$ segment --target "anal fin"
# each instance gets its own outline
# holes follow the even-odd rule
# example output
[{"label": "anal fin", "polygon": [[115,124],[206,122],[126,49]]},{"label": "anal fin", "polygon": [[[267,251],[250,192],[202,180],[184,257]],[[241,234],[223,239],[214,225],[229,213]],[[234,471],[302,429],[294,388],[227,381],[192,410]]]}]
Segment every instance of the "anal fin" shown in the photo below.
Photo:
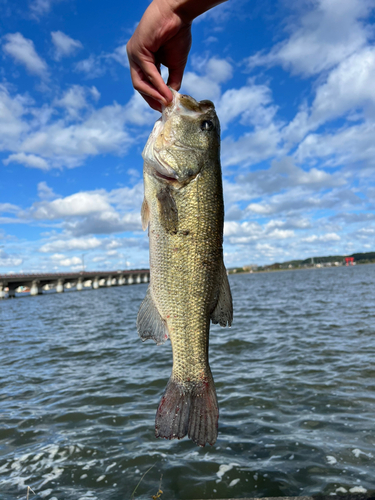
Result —
[{"label": "anal fin", "polygon": [[138,333],[143,342],[148,339],[151,339],[155,341],[157,345],[163,344],[169,337],[166,323],[161,317],[152,297],[150,287],[149,287],[145,298],[141,304],[137,318],[137,327]]},{"label": "anal fin", "polygon": [[223,327],[227,326],[231,326],[233,319],[233,310],[232,297],[228,280],[226,269],[223,262],[222,263],[220,274],[220,284],[219,295],[217,303],[215,308],[211,314],[211,319],[214,324],[219,323]]}]

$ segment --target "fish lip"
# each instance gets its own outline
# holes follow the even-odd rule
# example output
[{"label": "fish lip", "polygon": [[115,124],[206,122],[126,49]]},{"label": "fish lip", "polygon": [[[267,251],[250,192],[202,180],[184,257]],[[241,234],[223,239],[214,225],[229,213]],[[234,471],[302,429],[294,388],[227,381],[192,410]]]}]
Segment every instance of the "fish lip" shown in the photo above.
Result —
[{"label": "fish lip", "polygon": [[155,124],[151,134],[148,140],[142,153],[142,156],[151,173],[160,174],[158,177],[166,179],[168,178],[177,179],[177,173],[168,165],[163,162],[160,158],[157,150],[154,146],[155,144],[155,140],[158,135],[163,128],[164,124],[161,117]]},{"label": "fish lip", "polygon": [[[162,105],[162,115],[156,123],[143,151],[142,156],[149,168],[149,173],[162,180],[169,182],[180,182],[179,177],[176,171],[160,158],[160,151],[155,146],[156,139],[163,129],[165,124],[174,112],[190,115],[199,115],[204,114],[204,111],[195,111],[194,109],[188,109],[180,101],[187,98],[192,99],[192,108],[196,105],[199,106],[199,103],[190,97],[179,93],[173,89],[169,87],[173,95],[173,99],[171,103],[167,105]],[[176,139],[170,145],[171,149],[183,151],[200,150],[205,148],[187,146]]]},{"label": "fish lip", "polygon": [[[210,101],[207,100],[198,102],[190,96],[181,94],[170,87],[167,87],[171,90],[173,97],[172,102],[166,105],[162,104],[162,115],[161,119],[164,124],[167,121],[170,115],[177,111],[180,114],[195,116],[205,114],[208,108],[212,106],[214,109],[214,104]],[[204,102],[207,107],[206,110],[201,110],[200,107]]]},{"label": "fish lip", "polygon": [[152,159],[150,158],[145,159],[145,163],[149,168],[149,172],[156,177],[168,181],[174,181],[178,180],[178,176],[176,172],[171,168],[167,165],[163,163],[155,152],[153,151]]},{"label": "fish lip", "polygon": [[171,177],[163,174],[158,171],[159,170],[153,169],[153,172],[155,176],[162,180],[171,183],[169,182],[173,182],[178,181],[177,177]]}]

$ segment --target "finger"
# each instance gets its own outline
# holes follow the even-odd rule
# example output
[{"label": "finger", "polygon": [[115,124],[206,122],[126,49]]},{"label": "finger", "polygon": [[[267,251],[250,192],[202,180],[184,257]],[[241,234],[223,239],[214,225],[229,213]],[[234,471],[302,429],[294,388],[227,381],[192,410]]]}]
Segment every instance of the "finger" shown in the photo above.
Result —
[{"label": "finger", "polygon": [[142,65],[143,66],[139,66],[141,70],[149,82],[164,99],[166,104],[172,102],[173,98],[172,92],[168,88],[164,81],[155,64],[147,61],[144,61]]},{"label": "finger", "polygon": [[[137,51],[134,50],[131,39],[126,46],[128,57],[132,82],[135,89],[144,95],[148,95],[151,99],[159,101],[164,105],[167,105],[174,98],[170,95],[170,91],[166,86],[155,64],[155,59],[152,53],[149,52],[146,54],[137,55]],[[160,88],[164,87],[168,90],[163,93]]]},{"label": "finger", "polygon": [[164,81],[160,73],[160,61],[156,61],[153,53],[148,50],[144,51],[141,53],[132,50],[130,40],[127,45],[127,50],[130,66],[135,66],[139,73],[143,73],[142,80],[147,81],[157,90],[164,100],[163,104],[167,104],[173,100],[173,96]]},{"label": "finger", "polygon": [[184,67],[179,67],[181,68],[177,68],[169,69],[169,74],[167,84],[168,86],[177,91],[180,89],[182,81],[184,71]]},{"label": "finger", "polygon": [[156,99],[151,98],[147,95],[141,93],[141,95],[149,105],[151,108],[157,111],[162,112],[162,106],[159,101],[155,100]]},{"label": "finger", "polygon": [[168,104],[166,100],[154,87],[145,77],[143,73],[140,68],[135,65],[131,65],[130,69],[131,77],[134,88],[144,96],[148,96],[155,101],[157,101],[161,104]]}]

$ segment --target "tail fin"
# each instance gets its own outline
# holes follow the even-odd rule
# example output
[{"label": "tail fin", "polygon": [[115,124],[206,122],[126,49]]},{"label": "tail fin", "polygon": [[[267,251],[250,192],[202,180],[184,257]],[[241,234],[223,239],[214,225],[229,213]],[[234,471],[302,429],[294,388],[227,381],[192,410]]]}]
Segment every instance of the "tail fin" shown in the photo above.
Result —
[{"label": "tail fin", "polygon": [[195,384],[191,382],[179,383],[171,377],[163,395],[156,414],[155,425],[155,433],[156,437],[162,437],[166,439],[181,439],[187,434],[196,444],[203,447],[207,443],[212,445],[216,442],[217,436],[218,420],[219,414],[216,394],[213,380],[211,374],[206,379],[201,382]]}]

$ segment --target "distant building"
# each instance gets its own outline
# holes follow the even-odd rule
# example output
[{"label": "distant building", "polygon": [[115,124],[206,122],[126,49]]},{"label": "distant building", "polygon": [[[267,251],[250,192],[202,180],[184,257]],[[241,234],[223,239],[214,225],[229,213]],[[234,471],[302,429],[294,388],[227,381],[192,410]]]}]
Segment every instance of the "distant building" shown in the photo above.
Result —
[{"label": "distant building", "polygon": [[243,266],[243,270],[247,272],[254,270],[255,270],[259,267],[258,266],[257,264],[251,264]]}]

